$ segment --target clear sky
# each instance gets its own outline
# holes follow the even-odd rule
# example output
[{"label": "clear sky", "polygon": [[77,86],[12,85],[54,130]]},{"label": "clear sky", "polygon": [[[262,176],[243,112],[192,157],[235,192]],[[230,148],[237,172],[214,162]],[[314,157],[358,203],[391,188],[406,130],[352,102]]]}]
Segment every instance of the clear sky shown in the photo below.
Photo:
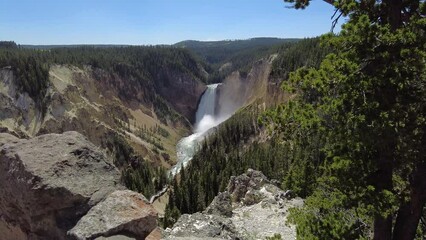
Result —
[{"label": "clear sky", "polygon": [[243,39],[255,37],[271,37],[294,38],[317,36],[330,30],[333,7],[320,0],[314,0],[309,8],[303,11],[286,8],[287,4],[280,0],[0,0],[0,40],[12,40],[20,44],[132,44],[136,45],[157,44],[169,44],[188,39],[201,40]]}]

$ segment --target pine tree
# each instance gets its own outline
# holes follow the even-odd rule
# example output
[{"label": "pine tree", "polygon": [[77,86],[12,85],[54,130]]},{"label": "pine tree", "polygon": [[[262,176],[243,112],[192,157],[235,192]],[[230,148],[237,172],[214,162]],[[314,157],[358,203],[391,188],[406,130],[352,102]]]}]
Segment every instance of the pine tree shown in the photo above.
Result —
[{"label": "pine tree", "polygon": [[[323,175],[319,180],[320,184],[311,197],[307,199],[305,208],[294,212],[293,219],[298,225],[298,237],[302,239],[344,239],[367,238],[370,224],[375,239],[414,239],[426,199],[426,55],[426,7],[424,1],[412,0],[361,1],[349,0],[331,0],[338,14],[350,18],[338,36],[330,35],[324,40],[337,51],[326,57],[319,69],[303,68],[290,75],[290,81],[284,88],[297,92],[298,96],[293,102],[282,109],[277,120],[285,128],[294,128],[297,124],[299,133],[303,136],[312,137],[312,131],[325,137],[325,145],[321,148],[326,156]],[[303,8],[309,5],[309,1],[299,0],[288,0],[294,3],[296,8]],[[303,144],[302,138],[298,138],[297,143]]]}]

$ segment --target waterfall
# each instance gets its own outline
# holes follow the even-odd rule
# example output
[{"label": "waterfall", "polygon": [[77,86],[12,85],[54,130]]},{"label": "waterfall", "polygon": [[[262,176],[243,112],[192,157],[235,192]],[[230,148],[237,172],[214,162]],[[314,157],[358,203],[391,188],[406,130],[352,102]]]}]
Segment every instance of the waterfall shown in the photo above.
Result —
[{"label": "waterfall", "polygon": [[204,93],[198,106],[196,114],[196,126],[200,123],[203,118],[204,117],[208,115],[214,117],[215,113],[216,101],[216,91],[219,84],[211,84],[213,85],[208,85],[207,88]]},{"label": "waterfall", "polygon": [[170,175],[173,176],[177,174],[181,169],[183,167],[185,167],[195,154],[200,143],[204,138],[207,134],[208,130],[216,126],[227,119],[215,115],[216,107],[217,87],[221,84],[212,84],[208,85],[206,90],[202,96],[197,108],[195,126],[195,130],[193,134],[187,137],[182,138],[178,143],[176,147],[177,149],[177,163],[170,171]]}]

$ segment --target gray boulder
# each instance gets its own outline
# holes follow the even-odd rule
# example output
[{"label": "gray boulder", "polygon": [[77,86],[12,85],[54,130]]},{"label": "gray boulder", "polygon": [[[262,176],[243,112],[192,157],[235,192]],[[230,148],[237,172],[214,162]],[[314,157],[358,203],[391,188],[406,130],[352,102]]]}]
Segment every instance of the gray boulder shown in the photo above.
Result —
[{"label": "gray boulder", "polygon": [[119,184],[120,174],[106,155],[82,135],[76,132],[67,132],[63,134],[47,134],[27,140],[23,139],[18,139],[7,134],[0,134],[0,229],[4,238],[9,239],[66,239],[66,234],[89,209],[101,201],[110,193],[115,190],[125,188]]},{"label": "gray boulder", "polygon": [[[262,172],[251,169],[248,169],[246,173],[236,177],[232,176],[229,182],[227,187],[227,191],[231,196],[232,202],[238,202],[242,201],[250,205],[258,202],[260,200],[255,197],[259,194],[255,192],[266,184],[271,185],[269,180],[267,178]],[[245,201],[246,194],[248,199]]]},{"label": "gray boulder", "polygon": [[222,216],[216,215],[211,215],[200,213],[195,213],[190,215],[186,214],[182,215],[173,227],[172,229],[166,229],[166,239],[236,239],[237,237],[235,227],[230,219]]},{"label": "gray boulder", "polygon": [[208,206],[204,212],[207,214],[224,215],[222,216],[231,217],[232,215],[232,205],[230,195],[228,192],[222,192],[224,193],[219,193],[214,199],[210,205]]},{"label": "gray boulder", "polygon": [[73,229],[69,231],[69,235],[76,239],[82,240],[85,239],[93,239],[102,236],[107,237],[119,234],[126,234],[130,236],[134,236],[138,239],[143,239],[153,231],[157,226],[157,213],[144,196],[138,193],[128,190],[119,190],[112,193],[103,201],[99,203],[94,207],[82,218],[79,221]]},{"label": "gray boulder", "polygon": [[12,135],[8,133],[0,133],[0,147],[1,147],[5,144],[13,144],[17,143],[20,139],[15,136]]}]

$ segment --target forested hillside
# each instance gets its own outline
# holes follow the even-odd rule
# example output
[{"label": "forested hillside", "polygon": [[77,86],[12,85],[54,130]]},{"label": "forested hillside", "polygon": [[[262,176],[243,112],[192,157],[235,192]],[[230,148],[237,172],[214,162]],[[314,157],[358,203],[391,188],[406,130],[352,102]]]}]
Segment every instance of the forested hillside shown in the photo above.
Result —
[{"label": "forested hillside", "polygon": [[[183,74],[201,82],[207,81],[208,75],[203,69],[211,71],[214,67],[208,63],[201,61],[186,49],[166,47],[138,47],[80,46],[53,48],[23,48],[11,42],[5,42],[0,49],[0,66],[9,68],[16,76],[15,80],[20,92],[27,92],[35,101],[39,109],[50,118],[52,97],[49,89],[56,88],[56,82],[52,82],[52,78],[62,78],[61,74],[62,68],[57,66],[68,66],[72,68],[84,69],[89,68],[91,77],[95,80],[95,84],[102,89],[102,95],[108,93],[109,89],[117,91],[117,97],[125,104],[130,104],[135,101],[153,109],[158,120],[167,127],[171,123],[186,122],[172,104],[176,102],[166,98],[173,95],[162,90],[173,85],[172,80],[180,76],[171,76],[167,72]],[[171,165],[175,155],[174,148],[168,148],[164,142],[176,143],[175,136],[170,136],[169,130],[159,126],[146,128],[145,123],[138,123],[134,115],[127,112],[120,106],[113,105],[107,107],[105,115],[112,117],[113,121],[106,120],[102,117],[94,117],[87,113],[92,110],[82,110],[79,116],[88,126],[68,127],[58,127],[49,120],[49,125],[41,127],[43,133],[78,129],[83,132],[94,127],[89,119],[99,118],[116,130],[111,131],[103,127],[95,134],[86,132],[90,139],[109,150],[115,158],[115,164],[123,170],[123,180],[130,189],[143,192],[146,196],[150,196],[157,190],[161,189],[166,181],[164,168],[154,168],[147,161],[155,162],[155,166],[159,165],[158,161]],[[280,51],[280,56],[284,54],[291,55],[289,48],[294,45],[293,40],[269,39],[256,39],[248,41],[232,41],[231,45],[232,51],[224,60],[232,60],[237,68],[231,68],[221,74],[223,78],[233,69],[242,70],[251,68],[253,62],[276,51]],[[92,85],[88,88],[80,90],[87,98],[92,99]],[[140,139],[152,149],[141,148],[134,144]],[[210,193],[208,200],[212,200],[217,191]],[[257,115],[246,118],[256,122]],[[84,76],[79,84],[87,85],[86,81]],[[285,41],[274,48],[270,45]],[[240,136],[249,137],[253,134],[245,133]],[[229,173],[223,176],[223,182],[229,177]],[[96,104],[105,104],[100,98]],[[219,44],[214,48],[222,48],[224,44]],[[128,135],[128,131],[136,136],[136,138]],[[163,129],[160,132],[152,129]],[[309,42],[317,44],[317,40]],[[181,94],[179,98],[185,97]]]},{"label": "forested hillside", "polygon": [[268,38],[251,38],[253,39],[241,40],[235,40],[213,41],[194,41],[192,40],[184,41],[174,44],[174,46],[182,48],[186,48],[191,50],[198,54],[210,64],[218,64],[226,62],[227,59],[240,52],[262,48],[269,47],[287,42],[293,42],[299,39],[290,39]]},{"label": "forested hillside", "polygon": [[[203,210],[208,206],[215,196],[226,187],[230,177],[242,174],[249,168],[260,170],[267,176],[272,179],[278,180],[284,189],[292,189],[297,195],[305,197],[312,193],[318,172],[319,165],[324,157],[316,150],[321,143],[321,135],[306,139],[306,145],[294,148],[287,143],[281,141],[281,134],[269,128],[270,118],[273,114],[271,106],[278,103],[272,104],[265,109],[260,100],[242,109],[219,127],[215,133],[208,137],[187,168],[180,173],[180,181],[174,180],[173,189],[166,211],[165,222],[166,227],[172,224],[181,213],[191,213]],[[330,52],[330,48],[320,47],[319,38],[302,40],[296,43],[282,45],[273,66],[270,81],[286,81],[289,72],[303,66],[318,66],[326,54]],[[316,151],[315,156],[311,155],[312,151]],[[297,54],[303,52],[307,54]]]},{"label": "forested hillside", "polygon": [[[426,34],[425,29],[426,4],[421,1],[334,1],[337,17],[346,16],[348,20],[339,35],[329,34],[322,39],[326,52],[292,50],[290,55],[306,57],[305,53],[313,53],[313,61],[279,58],[275,62],[273,78],[283,77],[282,89],[290,95],[287,102],[261,115],[261,125],[256,125],[255,121],[245,121],[242,112],[234,116],[242,119],[232,125],[232,120],[220,127],[217,134],[211,136],[191,164],[181,175],[181,180],[174,183],[174,189],[164,224],[171,224],[181,212],[192,212],[202,210],[212,199],[212,195],[224,188],[223,178],[249,167],[261,170],[280,181],[283,187],[306,199],[304,207],[291,210],[290,222],[296,224],[298,239],[425,239],[426,169],[425,152],[426,108],[425,86],[426,72]],[[266,125],[270,130],[268,144],[248,144],[249,138],[241,133],[256,135]],[[297,8],[307,8],[310,1],[290,1]],[[248,124],[244,129],[239,122]],[[205,186],[207,181],[213,184]]]},{"label": "forested hillside", "polygon": [[[86,46],[32,48],[22,47],[12,42],[2,42],[0,50],[0,66],[6,67],[16,75],[15,81],[19,92],[26,92],[36,102],[37,107],[48,120],[41,128],[41,133],[58,132],[69,130],[77,130],[87,134],[91,140],[108,149],[115,157],[115,164],[123,170],[124,181],[129,188],[140,191],[149,196],[165,184],[165,170],[152,168],[146,161],[154,161],[156,165],[171,165],[174,154],[175,135],[171,136],[168,130],[156,125],[155,129],[163,129],[161,134],[152,127],[146,127],[144,123],[138,123],[133,113],[129,114],[126,109],[114,103],[108,103],[102,117],[90,112],[97,109],[93,107],[76,111],[83,124],[75,125],[75,120],[64,120],[72,123],[54,123],[51,119],[52,103],[58,100],[52,100],[51,88],[56,88],[58,83],[52,79],[62,78],[63,68],[58,66],[67,66],[88,72],[95,81],[94,85],[80,91],[87,98],[96,100],[96,104],[107,104],[103,100],[90,97],[94,94],[107,94],[111,90],[116,91],[119,99],[130,106],[135,101],[153,109],[156,118],[166,127],[171,124],[187,122],[181,115],[186,113],[172,105],[180,100],[167,99],[174,94],[163,89],[173,88],[173,79],[182,76],[189,77],[205,83],[208,79],[208,74],[204,69],[211,71],[211,75],[216,75],[213,69],[217,66],[202,61],[186,49],[172,47]],[[231,60],[235,66],[220,74],[220,78],[224,78],[231,70],[248,70],[253,62],[276,51],[280,51],[280,55],[291,55],[291,51],[286,51],[294,44],[292,39],[251,39],[253,40],[215,42],[213,47],[207,51],[218,54],[217,49],[225,49],[222,61]],[[91,133],[98,123],[92,123],[94,118],[101,120],[101,130]],[[78,77],[79,84],[87,85],[85,77]],[[137,141],[147,142],[148,148],[138,146]],[[116,130],[112,131],[104,127],[105,123]],[[91,93],[96,84],[100,91]],[[209,195],[210,201],[217,191]],[[197,47],[205,49],[204,43]],[[308,42],[317,44],[317,40]],[[184,115],[187,119],[191,120],[188,115]],[[242,134],[247,137],[253,134]],[[222,179],[228,178],[229,173]],[[276,43],[283,43],[273,47]],[[108,121],[105,117],[112,118]],[[128,135],[129,132],[135,135]],[[181,93],[179,99],[183,97]]]},{"label": "forested hillside", "polygon": [[276,47],[278,55],[274,62],[271,74],[271,78],[280,81],[288,79],[289,73],[294,71],[301,67],[311,67],[318,68],[323,58],[333,50],[330,46],[324,46],[320,44],[320,38],[318,37],[316,38],[311,38],[305,39],[300,41],[295,44],[284,44]]},{"label": "forested hillside", "polygon": [[[115,165],[123,170],[123,180],[129,188],[142,192],[148,197],[163,187],[166,180],[165,167],[169,167],[175,160],[175,144],[180,137],[190,130],[191,115],[195,115],[196,104],[205,87],[207,74],[204,70],[205,64],[197,59],[188,50],[168,47],[92,47],[54,48],[44,50],[23,48],[12,42],[0,42],[0,72],[1,76],[0,89],[1,113],[0,124],[1,130],[23,137],[48,133],[61,133],[65,131],[79,131],[97,145],[107,149],[115,157]],[[182,94],[186,95],[179,97],[175,94]],[[34,100],[35,106],[31,107]]]},{"label": "forested hillside", "polygon": [[265,57],[278,51],[278,48],[285,48],[292,45],[291,43],[297,42],[299,39],[260,38],[259,38],[254,38],[246,40],[236,40],[214,41],[185,41],[177,43],[173,46],[189,49],[198,55],[198,56],[209,64],[209,68],[211,73],[208,80],[210,83],[221,82],[228,75],[234,71],[238,70],[243,74],[247,74],[248,71],[253,63],[259,59]]},{"label": "forested hillside", "polygon": [[149,103],[156,103],[158,97],[156,93],[161,86],[168,83],[163,81],[172,81],[161,75],[160,69],[168,69],[172,71],[176,70],[182,73],[186,73],[201,81],[206,81],[206,75],[202,72],[203,63],[197,61],[190,52],[181,49],[162,47],[114,47],[108,48],[86,47],[64,48],[57,48],[46,50],[37,50],[21,48],[0,47],[0,66],[10,66],[17,76],[18,84],[21,90],[27,92],[41,104],[45,96],[48,85],[48,70],[50,65],[57,64],[73,65],[78,67],[87,66],[97,69],[102,69],[112,74],[116,74],[123,78],[127,78],[128,83],[120,88],[120,97],[129,100],[139,95],[143,95],[139,100]]}]

